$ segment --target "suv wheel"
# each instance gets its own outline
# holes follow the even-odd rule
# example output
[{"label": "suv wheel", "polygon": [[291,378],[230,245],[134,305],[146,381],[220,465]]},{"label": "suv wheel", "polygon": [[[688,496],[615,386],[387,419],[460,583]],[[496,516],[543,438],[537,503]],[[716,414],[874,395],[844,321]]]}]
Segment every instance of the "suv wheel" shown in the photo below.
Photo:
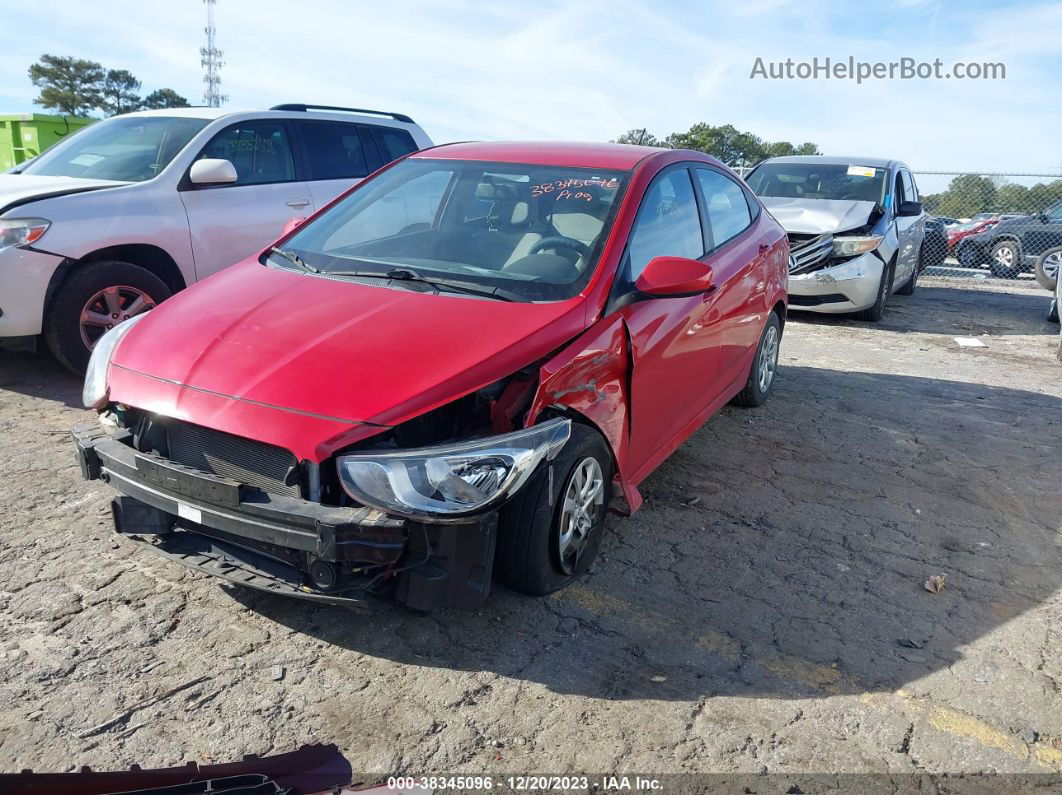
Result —
[{"label": "suv wheel", "polygon": [[527,594],[539,596],[558,590],[585,572],[595,556],[599,547],[611,494],[613,469],[611,453],[603,437],[593,428],[573,423],[569,440],[554,460],[544,465],[501,511],[495,562],[496,576],[507,586]]},{"label": "suv wheel", "polygon": [[100,261],[78,267],[64,282],[53,300],[45,320],[44,335],[51,351],[62,364],[77,374],[84,373],[93,346],[106,331],[127,319],[150,309],[173,294],[161,279],[140,266],[118,261]]},{"label": "suv wheel", "polygon": [[1017,278],[1020,271],[1021,254],[1017,242],[1012,240],[1004,240],[995,244],[992,249],[989,262],[989,269],[994,277],[999,278],[1013,279]]}]

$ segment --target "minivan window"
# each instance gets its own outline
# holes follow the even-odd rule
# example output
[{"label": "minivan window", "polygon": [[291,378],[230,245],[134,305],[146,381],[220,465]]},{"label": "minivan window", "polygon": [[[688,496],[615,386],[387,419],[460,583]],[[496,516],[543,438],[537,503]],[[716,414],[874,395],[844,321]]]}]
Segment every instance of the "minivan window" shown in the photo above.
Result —
[{"label": "minivan window", "polygon": [[745,193],[737,183],[724,175],[713,170],[699,168],[695,170],[706,205],[705,209],[712,235],[714,246],[718,247],[744,231],[751,224],[751,215]]},{"label": "minivan window", "polygon": [[900,171],[903,181],[905,200],[910,201],[918,201],[918,195],[911,174],[905,169]]},{"label": "minivan window", "polygon": [[369,168],[358,126],[340,122],[309,121],[298,123],[306,149],[309,168],[309,180],[324,180],[363,177],[369,173]]},{"label": "minivan window", "polygon": [[745,180],[755,194],[761,197],[770,197],[800,199],[848,200],[870,201],[883,205],[888,186],[888,169],[864,166],[855,161],[850,165],[838,165],[818,163],[793,163],[768,161],[756,167]]},{"label": "minivan window", "polygon": [[374,132],[379,149],[386,162],[390,162],[418,149],[410,133],[404,130],[382,127],[375,127]]},{"label": "minivan window", "polygon": [[698,210],[688,169],[678,167],[655,180],[644,197],[631,233],[628,251],[630,263],[628,277],[632,283],[654,257],[665,255],[699,258],[706,252]]},{"label": "minivan window", "polygon": [[170,117],[126,117],[103,120],[85,128],[41,154],[16,172],[30,175],[67,177],[134,182],[150,180],[163,170],[170,162],[210,121],[205,119]]},{"label": "minivan window", "polygon": [[[470,284],[505,293],[516,300],[542,301],[570,299],[588,282],[594,270],[629,173],[616,171],[557,166],[415,158],[401,161],[362,185],[296,232],[284,246],[323,275],[364,279],[371,283],[425,290],[416,278],[442,284]],[[291,262],[275,255],[268,262],[275,267],[293,267]],[[386,274],[401,271],[403,276],[392,279]]]},{"label": "minivan window", "polygon": [[235,125],[224,130],[212,139],[200,154],[200,158],[216,158],[229,160],[235,166],[238,176],[236,185],[262,184],[292,181],[295,176],[292,152],[285,126],[279,123],[264,121],[254,121]]}]

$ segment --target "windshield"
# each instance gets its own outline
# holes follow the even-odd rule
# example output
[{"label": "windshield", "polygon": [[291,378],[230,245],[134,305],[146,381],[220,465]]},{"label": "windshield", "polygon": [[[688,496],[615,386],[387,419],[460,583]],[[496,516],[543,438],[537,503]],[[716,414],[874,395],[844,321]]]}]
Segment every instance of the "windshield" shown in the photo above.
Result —
[{"label": "windshield", "polygon": [[[560,300],[574,296],[590,279],[628,175],[624,172],[520,164],[411,158],[399,163],[369,182],[299,231],[283,247],[311,268],[327,274],[378,275],[400,272],[403,285],[414,290],[413,281],[431,280],[441,287],[454,284],[479,286],[516,300]],[[279,267],[292,267],[298,263],[275,255],[269,261]]]},{"label": "windshield", "polygon": [[93,124],[41,154],[16,172],[31,175],[69,177],[134,182],[149,180],[158,174],[209,121],[204,119],[165,117],[117,117]]},{"label": "windshield", "polygon": [[871,201],[884,206],[887,189],[887,169],[858,165],[830,165],[819,163],[800,163],[766,162],[754,169],[746,180],[753,192],[762,197],[774,197],[802,199],[845,200]]}]

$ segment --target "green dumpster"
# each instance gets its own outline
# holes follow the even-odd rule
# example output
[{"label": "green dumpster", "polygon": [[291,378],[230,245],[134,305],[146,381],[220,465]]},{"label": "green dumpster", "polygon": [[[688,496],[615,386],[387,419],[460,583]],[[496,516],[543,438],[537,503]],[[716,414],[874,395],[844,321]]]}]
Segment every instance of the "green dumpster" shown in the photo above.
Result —
[{"label": "green dumpster", "polygon": [[0,172],[39,154],[75,131],[95,121],[95,119],[70,116],[25,113],[19,114],[0,115]]}]

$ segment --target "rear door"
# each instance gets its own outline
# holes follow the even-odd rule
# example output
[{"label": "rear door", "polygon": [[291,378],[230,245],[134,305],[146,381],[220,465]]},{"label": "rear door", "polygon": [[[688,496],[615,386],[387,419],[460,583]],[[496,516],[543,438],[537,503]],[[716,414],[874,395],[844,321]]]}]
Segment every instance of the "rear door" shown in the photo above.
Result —
[{"label": "rear door", "polygon": [[230,184],[200,186],[191,184],[186,175],[179,188],[189,224],[196,275],[200,279],[256,253],[278,237],[285,223],[292,217],[311,215],[314,208],[308,185],[297,176],[289,123],[282,120],[256,120],[234,124],[220,131],[203,149],[198,158],[219,158],[229,160],[236,168],[239,180]]},{"label": "rear door", "polygon": [[904,201],[920,201],[910,173],[902,168],[897,170],[895,178],[895,194],[893,200],[893,208],[898,244],[896,271],[894,275],[893,286],[898,286],[906,282],[917,266],[924,231],[923,226],[924,216],[898,216],[899,205]]},{"label": "rear door", "polygon": [[298,120],[293,123],[299,134],[306,177],[315,206],[319,208],[359,182],[383,163],[372,134],[371,126],[327,120]]}]

